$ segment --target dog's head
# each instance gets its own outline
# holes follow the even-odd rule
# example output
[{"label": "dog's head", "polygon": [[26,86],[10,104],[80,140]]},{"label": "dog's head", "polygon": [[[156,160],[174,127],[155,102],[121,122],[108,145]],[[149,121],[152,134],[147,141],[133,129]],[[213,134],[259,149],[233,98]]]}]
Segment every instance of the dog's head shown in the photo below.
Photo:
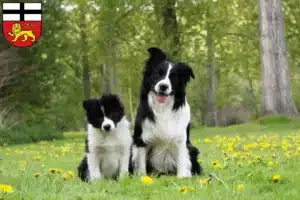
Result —
[{"label": "dog's head", "polygon": [[144,83],[148,85],[149,90],[148,92],[152,91],[156,96],[156,101],[161,104],[165,103],[167,98],[172,95],[181,94],[179,95],[185,94],[185,89],[187,84],[191,78],[195,79],[193,71],[187,64],[183,63],[174,63],[169,60],[166,55],[161,49],[153,47],[148,49],[150,56],[146,63],[146,68],[144,74],[147,81]]},{"label": "dog's head", "polygon": [[85,109],[88,122],[95,128],[98,128],[105,132],[109,132],[114,130],[119,122],[120,122],[124,115],[124,108],[118,96],[117,95],[107,94],[108,95],[104,95],[99,99],[92,99],[84,100],[83,103],[83,108]]}]

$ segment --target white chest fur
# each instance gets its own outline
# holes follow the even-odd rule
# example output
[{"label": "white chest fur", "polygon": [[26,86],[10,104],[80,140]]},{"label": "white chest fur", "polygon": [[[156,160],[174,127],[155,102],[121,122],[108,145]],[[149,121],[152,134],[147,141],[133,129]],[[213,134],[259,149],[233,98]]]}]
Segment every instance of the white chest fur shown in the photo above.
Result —
[{"label": "white chest fur", "polygon": [[90,176],[91,180],[100,178],[103,174],[104,177],[111,178],[116,176],[123,171],[127,172],[130,152],[130,148],[132,143],[132,139],[130,134],[129,125],[128,121],[124,117],[117,125],[116,129],[108,133],[102,132],[99,129],[95,129],[92,125],[88,125],[88,139],[89,153],[87,153],[89,170],[90,172]]},{"label": "white chest fur", "polygon": [[186,160],[186,167],[190,169],[190,165],[189,157],[186,150],[184,154],[179,155],[180,148],[187,148],[185,147],[178,147],[186,144],[186,129],[190,120],[190,108],[187,101],[184,106],[175,111],[171,110],[174,103],[174,99],[173,96],[169,96],[165,104],[162,105],[155,102],[155,96],[150,93],[148,97],[148,102],[154,113],[155,117],[155,123],[152,122],[147,119],[143,122],[142,127],[143,132],[142,137],[143,141],[147,144],[147,151],[151,150],[151,154],[148,155],[153,167],[159,171],[175,171],[178,165],[178,161],[180,156],[186,158],[180,158]]}]

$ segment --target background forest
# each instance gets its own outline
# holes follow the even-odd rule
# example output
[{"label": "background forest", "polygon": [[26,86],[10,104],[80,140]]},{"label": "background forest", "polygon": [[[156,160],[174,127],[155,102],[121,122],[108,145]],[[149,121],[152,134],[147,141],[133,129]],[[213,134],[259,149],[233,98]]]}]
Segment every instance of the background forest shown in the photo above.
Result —
[{"label": "background forest", "polygon": [[[96,0],[43,0],[43,35],[33,47],[23,49],[11,47],[4,38],[0,36],[0,143],[28,142],[62,137],[62,131],[77,131],[83,129],[84,123],[82,100],[108,92],[118,93],[125,104],[128,117],[132,122],[134,118],[138,101],[142,70],[144,62],[147,57],[147,48],[155,46],[167,51],[173,60],[187,62],[193,69],[196,77],[188,87],[188,99],[191,106],[193,126],[225,126],[249,121],[264,115],[273,114],[295,115],[300,108],[300,65],[300,24],[298,18],[300,14],[300,0],[273,1],[275,7],[262,3],[267,1],[217,0],[116,0],[112,1]],[[285,48],[281,49],[277,46],[270,47],[269,54],[264,54],[262,43],[263,24],[268,22],[262,13],[272,12],[279,24],[273,24],[274,30],[284,33],[284,37],[276,39]],[[267,66],[265,60],[275,54],[274,62]],[[272,102],[265,98],[270,94],[275,95],[273,99],[283,99]],[[280,17],[281,5],[284,16],[284,23],[280,23]],[[272,82],[274,74],[287,76],[279,78]],[[272,72],[272,68],[279,69]],[[287,102],[282,104],[277,102]]]}]

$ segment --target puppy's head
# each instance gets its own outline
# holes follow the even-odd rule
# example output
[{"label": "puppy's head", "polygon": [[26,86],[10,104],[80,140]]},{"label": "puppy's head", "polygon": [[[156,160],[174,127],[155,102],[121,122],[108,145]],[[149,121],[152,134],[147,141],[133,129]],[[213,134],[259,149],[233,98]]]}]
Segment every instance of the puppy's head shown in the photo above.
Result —
[{"label": "puppy's head", "polygon": [[99,128],[100,129],[104,132],[109,132],[114,130],[119,122],[120,122],[124,115],[124,108],[118,96],[117,95],[107,94],[109,95],[104,95],[99,99],[92,99],[84,100],[83,103],[83,108],[85,109],[88,122],[95,128]]},{"label": "puppy's head", "polygon": [[165,103],[168,97],[172,95],[180,93],[180,94],[185,93],[185,88],[191,77],[194,79],[194,74],[191,68],[187,64],[183,63],[174,63],[168,60],[166,55],[161,49],[153,47],[148,49],[150,56],[146,63],[146,67],[145,71],[144,76],[147,76],[147,81],[148,87],[150,91],[154,92],[156,97],[156,101],[161,104]]}]

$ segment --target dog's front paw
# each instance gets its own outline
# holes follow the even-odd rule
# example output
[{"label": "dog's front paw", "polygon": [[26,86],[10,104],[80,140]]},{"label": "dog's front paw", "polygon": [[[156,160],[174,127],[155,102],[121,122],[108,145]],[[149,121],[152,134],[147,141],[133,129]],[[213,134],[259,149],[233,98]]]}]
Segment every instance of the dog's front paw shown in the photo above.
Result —
[{"label": "dog's front paw", "polygon": [[177,177],[180,178],[188,178],[192,177],[192,175],[190,171],[186,170],[187,171],[179,172],[177,173]]},{"label": "dog's front paw", "polygon": [[101,179],[101,173],[99,172],[92,172],[94,173],[90,173],[90,181],[93,182],[94,182]]}]

